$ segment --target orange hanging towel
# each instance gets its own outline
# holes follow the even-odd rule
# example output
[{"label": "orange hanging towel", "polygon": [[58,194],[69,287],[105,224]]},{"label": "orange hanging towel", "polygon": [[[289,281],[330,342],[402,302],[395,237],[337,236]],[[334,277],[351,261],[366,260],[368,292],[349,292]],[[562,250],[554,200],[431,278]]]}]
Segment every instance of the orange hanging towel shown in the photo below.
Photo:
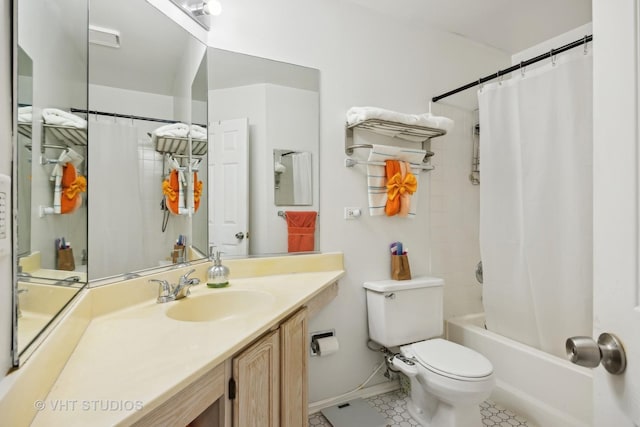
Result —
[{"label": "orange hanging towel", "polygon": [[315,251],[315,228],[317,212],[313,211],[286,211],[286,218],[288,229],[288,252],[294,252]]},{"label": "orange hanging towel", "polygon": [[168,178],[164,180],[162,185],[163,193],[166,197],[166,205],[170,212],[174,214],[179,214],[179,195],[180,187],[178,174],[177,170],[173,169],[170,174]]},{"label": "orange hanging towel", "polygon": [[[385,172],[387,183],[387,188],[389,188],[390,183],[395,182],[394,180],[401,180],[401,172],[400,165],[399,161],[395,160],[385,160]],[[387,197],[387,201],[385,207],[385,214],[388,216],[393,216],[397,214],[400,210],[400,198],[395,196],[397,195],[388,191]]]},{"label": "orange hanging towel", "polygon": [[389,177],[389,174],[395,172],[395,167],[387,168],[387,202],[385,211],[388,216],[392,216],[396,214],[404,217],[408,216],[410,208],[410,197],[417,189],[417,181],[415,176],[410,172],[410,164],[406,162],[391,161],[387,160],[387,166],[392,162],[398,163],[398,172]]},{"label": "orange hanging towel", "polygon": [[203,187],[203,182],[200,180],[198,180],[198,176],[197,172],[194,172],[194,213],[198,210],[200,203]]},{"label": "orange hanging towel", "polygon": [[78,176],[74,165],[69,162],[63,168],[63,173],[61,183],[62,192],[61,203],[61,214],[66,214],[74,212],[82,203],[81,193],[86,191],[86,178],[83,176]]}]

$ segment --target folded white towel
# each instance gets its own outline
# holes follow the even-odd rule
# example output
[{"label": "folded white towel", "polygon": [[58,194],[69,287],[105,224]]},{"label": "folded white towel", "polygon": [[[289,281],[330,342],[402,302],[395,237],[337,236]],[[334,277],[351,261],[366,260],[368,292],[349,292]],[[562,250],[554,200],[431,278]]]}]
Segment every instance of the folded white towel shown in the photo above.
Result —
[{"label": "folded white towel", "polygon": [[84,119],[76,115],[59,109],[51,108],[44,108],[42,112],[43,119],[45,123],[53,125],[66,126],[78,128],[83,129],[87,128],[87,121]]},{"label": "folded white towel", "polygon": [[432,115],[431,113],[417,114],[406,114],[375,107],[353,107],[348,110],[346,115],[348,125],[354,125],[369,119],[378,119],[410,125],[415,125],[428,127],[442,129],[448,132],[453,128],[454,121],[446,117]]},{"label": "folded white towel", "polygon": [[200,139],[202,140],[207,139],[207,129],[198,125],[192,125],[191,128],[191,137],[194,139]]},{"label": "folded white towel", "polygon": [[[369,214],[375,216],[385,215],[385,208],[387,200],[386,175],[385,166],[371,165],[367,165],[367,175]],[[375,162],[383,162],[386,160],[399,160],[406,161],[416,166],[416,168],[420,166],[424,158],[426,151],[381,145],[374,145],[369,154],[368,161]],[[415,217],[417,209],[417,198],[412,197],[409,216],[411,218]],[[413,171],[417,181],[419,179],[419,168]]]},{"label": "folded white towel", "polygon": [[183,123],[174,123],[170,124],[167,124],[156,129],[151,133],[157,137],[187,137],[189,130],[189,126]]},{"label": "folded white towel", "polygon": [[19,107],[18,110],[18,122],[21,123],[32,123],[33,116],[32,115],[32,106],[26,106],[24,107]]}]

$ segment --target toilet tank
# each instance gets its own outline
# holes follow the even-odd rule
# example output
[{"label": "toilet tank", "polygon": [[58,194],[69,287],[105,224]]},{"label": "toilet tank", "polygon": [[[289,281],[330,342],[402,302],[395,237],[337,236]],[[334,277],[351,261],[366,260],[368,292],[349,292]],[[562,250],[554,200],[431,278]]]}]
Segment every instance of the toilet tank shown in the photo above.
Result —
[{"label": "toilet tank", "polygon": [[366,290],[369,336],[372,340],[386,347],[398,346],[439,336],[443,334],[443,290],[444,280],[440,278],[428,277],[418,277],[413,279],[399,281],[393,280],[373,281],[365,282],[363,286]]}]

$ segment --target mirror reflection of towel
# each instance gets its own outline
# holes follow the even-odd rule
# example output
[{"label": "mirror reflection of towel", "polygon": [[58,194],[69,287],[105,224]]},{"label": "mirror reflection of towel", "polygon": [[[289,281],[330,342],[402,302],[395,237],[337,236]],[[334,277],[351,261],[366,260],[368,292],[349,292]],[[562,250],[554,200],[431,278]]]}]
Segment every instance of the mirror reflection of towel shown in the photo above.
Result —
[{"label": "mirror reflection of towel", "polygon": [[317,212],[313,211],[286,211],[286,218],[288,229],[288,252],[292,252],[315,251],[315,240],[314,240]]}]

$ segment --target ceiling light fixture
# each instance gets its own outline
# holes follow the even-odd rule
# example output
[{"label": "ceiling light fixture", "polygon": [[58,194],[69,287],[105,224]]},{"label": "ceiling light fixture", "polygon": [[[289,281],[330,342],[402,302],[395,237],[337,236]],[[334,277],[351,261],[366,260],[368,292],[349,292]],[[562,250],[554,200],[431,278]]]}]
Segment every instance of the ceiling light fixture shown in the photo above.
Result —
[{"label": "ceiling light fixture", "polygon": [[222,10],[222,6],[219,0],[203,0],[202,3],[190,8],[191,13],[192,13],[196,16],[202,15],[206,15],[217,16],[221,14]]}]

